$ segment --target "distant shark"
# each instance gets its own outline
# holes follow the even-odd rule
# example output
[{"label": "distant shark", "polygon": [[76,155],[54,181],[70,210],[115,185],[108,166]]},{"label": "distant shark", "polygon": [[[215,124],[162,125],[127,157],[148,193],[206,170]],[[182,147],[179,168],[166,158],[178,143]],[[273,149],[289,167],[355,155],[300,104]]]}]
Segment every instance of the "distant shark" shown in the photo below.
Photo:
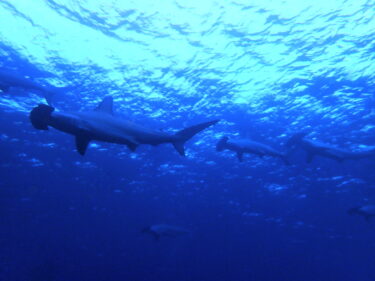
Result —
[{"label": "distant shark", "polygon": [[228,137],[224,136],[219,141],[216,146],[216,151],[222,151],[226,149],[236,152],[238,160],[241,162],[243,161],[243,154],[247,153],[248,154],[253,154],[257,155],[261,157],[266,156],[270,156],[279,158],[283,160],[285,164],[289,164],[286,154],[277,151],[269,146],[262,143],[257,142],[246,139],[231,140],[230,141]]},{"label": "distant shark", "polygon": [[310,164],[315,156],[320,156],[332,159],[341,162],[345,160],[353,160],[366,158],[375,157],[375,149],[365,151],[361,151],[355,152],[342,149],[317,141],[310,140],[306,138],[307,133],[298,133],[294,135],[287,141],[286,145],[291,149],[299,147],[306,151],[306,162]]},{"label": "distant shark", "polygon": [[375,217],[375,205],[365,205],[363,206],[352,208],[348,210],[348,214],[353,215],[355,214],[363,216],[368,222],[372,219],[371,218]]},{"label": "distant shark", "polygon": [[191,233],[186,229],[180,227],[164,224],[155,224],[157,225],[152,225],[143,229],[142,232],[152,234],[156,240],[159,240],[161,236],[170,237],[175,237]]},{"label": "distant shark", "polygon": [[29,91],[42,94],[46,100],[48,104],[52,104],[52,99],[55,94],[63,91],[67,88],[63,87],[55,87],[50,85],[46,86],[41,85],[35,82],[30,79],[11,71],[0,70],[0,90],[4,93],[8,93],[12,88],[16,89],[29,90]]},{"label": "distant shark", "polygon": [[164,143],[171,143],[180,155],[185,156],[185,151],[184,146],[185,142],[201,131],[217,123],[219,120],[210,121],[186,128],[174,134],[168,133],[158,130],[147,128],[142,125],[133,123],[113,115],[113,100],[111,96],[106,96],[94,111],[82,112],[55,112],[54,108],[45,104],[41,104],[32,110],[29,117],[34,128],[41,130],[48,130],[49,126],[61,131],[75,136],[76,148],[81,155],[85,154],[89,142],[93,140],[119,144],[125,144],[131,151],[135,151],[138,146],[142,144],[157,145]]}]

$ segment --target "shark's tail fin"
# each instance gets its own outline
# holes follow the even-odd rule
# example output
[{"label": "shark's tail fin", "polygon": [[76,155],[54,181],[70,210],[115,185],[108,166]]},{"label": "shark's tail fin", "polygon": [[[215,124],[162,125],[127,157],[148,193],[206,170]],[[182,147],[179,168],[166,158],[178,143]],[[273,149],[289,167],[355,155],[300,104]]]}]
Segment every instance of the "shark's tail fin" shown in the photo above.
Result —
[{"label": "shark's tail fin", "polygon": [[180,131],[175,134],[175,140],[173,143],[174,146],[180,155],[185,156],[185,151],[184,146],[185,142],[201,131],[217,123],[220,120],[212,120],[214,121],[204,122],[206,123],[201,123],[197,125],[189,127]]},{"label": "shark's tail fin", "polygon": [[224,150],[225,146],[228,143],[226,142],[230,139],[226,136],[223,136],[219,141],[216,146],[216,150],[219,151],[219,152]]},{"label": "shark's tail fin", "polygon": [[288,147],[292,147],[298,144],[308,133],[306,132],[295,133],[292,137],[288,138],[290,139],[286,142],[286,146]]},{"label": "shark's tail fin", "polygon": [[31,110],[29,117],[31,122],[34,128],[41,130],[48,130],[48,126],[51,115],[51,113],[55,110],[53,107],[43,104],[41,104]]}]

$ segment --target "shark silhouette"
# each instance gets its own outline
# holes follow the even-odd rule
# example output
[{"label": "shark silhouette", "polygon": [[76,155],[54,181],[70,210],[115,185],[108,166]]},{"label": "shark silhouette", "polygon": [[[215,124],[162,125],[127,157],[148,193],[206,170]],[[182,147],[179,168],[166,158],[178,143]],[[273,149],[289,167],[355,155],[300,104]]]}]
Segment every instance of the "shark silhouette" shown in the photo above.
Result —
[{"label": "shark silhouette", "polygon": [[341,162],[345,160],[354,160],[375,157],[375,149],[368,150],[364,151],[351,151],[338,148],[329,144],[324,143],[317,141],[311,140],[306,138],[307,133],[302,132],[294,135],[287,141],[286,145],[291,149],[298,147],[302,149],[306,152],[306,162],[311,163],[315,156],[321,156],[327,158],[333,159],[337,161]]},{"label": "shark silhouette", "polygon": [[147,233],[153,235],[153,236],[157,241],[162,237],[176,237],[190,233],[190,231],[184,228],[177,226],[170,225],[166,224],[156,224],[147,227],[142,230],[143,233]]},{"label": "shark silhouette", "polygon": [[222,151],[226,149],[236,152],[238,160],[241,162],[243,161],[243,154],[253,154],[257,155],[261,157],[266,156],[270,156],[279,158],[283,160],[285,164],[289,164],[286,154],[280,152],[265,144],[246,139],[231,140],[230,141],[228,137],[224,136],[219,141],[216,146],[216,151]]},{"label": "shark silhouette", "polygon": [[131,151],[135,151],[138,146],[142,144],[157,145],[164,143],[171,143],[180,155],[184,156],[185,152],[184,143],[188,140],[201,131],[217,123],[219,120],[210,121],[186,128],[174,134],[148,128],[142,125],[131,122],[115,116],[113,113],[113,97],[107,96],[102,101],[96,109],[92,111],[82,112],[56,112],[54,108],[45,104],[41,104],[32,110],[29,117],[34,128],[41,130],[48,130],[48,127],[52,127],[58,130],[75,136],[76,148],[81,155],[85,154],[88,144],[93,140],[119,144],[125,144]]},{"label": "shark silhouette", "polygon": [[44,86],[35,82],[29,78],[27,78],[17,73],[10,71],[0,70],[0,90],[4,93],[8,93],[12,88],[19,89],[27,90],[32,92],[41,94],[46,100],[48,104],[52,104],[52,99],[54,95],[68,89],[64,87],[56,87],[49,85]]},{"label": "shark silhouette", "polygon": [[367,220],[365,221],[370,222],[371,218],[374,218],[375,216],[375,205],[365,205],[353,208],[352,208],[348,210],[348,214],[353,215],[358,215],[362,216]]}]

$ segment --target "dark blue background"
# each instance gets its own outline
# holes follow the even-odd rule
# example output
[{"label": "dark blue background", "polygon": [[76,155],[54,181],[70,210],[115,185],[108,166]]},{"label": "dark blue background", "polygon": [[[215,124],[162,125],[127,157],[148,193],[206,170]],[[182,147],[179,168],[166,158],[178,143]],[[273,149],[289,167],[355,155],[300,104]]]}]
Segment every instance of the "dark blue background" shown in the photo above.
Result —
[{"label": "dark blue background", "polygon": [[[214,149],[214,141],[204,150],[188,142],[187,151],[198,149],[200,161],[181,157],[169,146],[139,148],[142,159],[132,159],[126,148],[114,145],[102,145],[109,150],[90,149],[84,158],[73,149],[73,138],[55,131],[47,132],[34,132],[25,114],[1,112],[3,140],[1,144],[1,233],[1,280],[245,280],[375,280],[374,236],[375,224],[365,222],[362,218],[347,216],[346,209],[374,199],[374,161],[370,159],[340,163],[318,157],[310,164],[305,164],[303,151],[297,151],[292,155],[293,166],[286,167],[279,159],[246,157],[247,163],[239,163],[231,153],[217,154]],[[162,239],[158,242],[140,232],[142,228],[153,223],[167,223],[188,228],[193,232],[189,236]],[[281,121],[273,127],[258,128],[255,115],[250,122],[244,122],[241,113],[220,116],[235,122],[239,132],[256,135],[271,134],[278,135],[288,124]],[[327,141],[330,133],[341,134],[343,140],[350,139],[350,132],[336,128],[336,132],[314,132]],[[271,182],[287,188],[277,191],[266,190]],[[42,160],[43,166],[30,167],[30,158]],[[225,125],[218,124],[207,133],[225,131]],[[41,147],[34,144],[56,142],[56,147]],[[371,143],[373,137],[362,138],[358,143]],[[170,173],[174,164],[183,166],[175,173]],[[166,164],[170,165],[165,174],[160,167]],[[96,167],[85,167],[81,163],[86,161]],[[358,179],[346,184],[339,184],[351,179]],[[116,152],[123,152],[122,157],[116,157]]]}]

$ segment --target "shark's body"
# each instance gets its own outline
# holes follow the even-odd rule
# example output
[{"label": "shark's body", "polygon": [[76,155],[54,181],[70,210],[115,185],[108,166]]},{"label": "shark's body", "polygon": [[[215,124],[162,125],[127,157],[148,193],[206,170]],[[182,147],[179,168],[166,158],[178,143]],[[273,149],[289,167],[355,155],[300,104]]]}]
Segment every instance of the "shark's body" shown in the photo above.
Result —
[{"label": "shark's body", "polygon": [[176,237],[190,233],[188,230],[177,226],[175,226],[164,224],[158,224],[156,225],[152,225],[143,229],[142,232],[152,234],[156,240],[159,240],[161,236],[170,237]]},{"label": "shark's body", "polygon": [[375,157],[375,149],[364,151],[357,151],[359,152],[350,151],[338,148],[331,145],[311,140],[305,138],[306,133],[298,133],[293,136],[288,140],[287,145],[291,148],[299,147],[306,152],[306,162],[311,163],[315,156],[320,156],[332,159],[341,162],[345,160],[353,160],[366,158]]},{"label": "shark's body", "polygon": [[46,86],[38,84],[30,79],[22,76],[16,73],[8,71],[0,70],[0,90],[4,93],[8,93],[12,89],[21,89],[25,91],[29,91],[43,95],[46,100],[48,104],[51,104],[52,97],[58,92],[60,92],[63,88],[54,87],[50,85]]},{"label": "shark's body", "polygon": [[282,153],[265,144],[253,141],[247,139],[231,140],[227,137],[222,137],[217,144],[216,148],[218,152],[226,149],[236,152],[238,160],[242,162],[243,160],[243,154],[253,154],[257,155],[261,157],[266,156],[270,156],[279,158],[283,160],[287,164],[289,164],[285,154]]},{"label": "shark's body", "polygon": [[355,214],[363,216],[366,220],[366,221],[370,221],[371,218],[375,217],[375,205],[365,205],[358,207],[349,209],[348,212],[350,215],[354,215]]},{"label": "shark's body", "polygon": [[61,131],[74,135],[76,139],[76,146],[79,153],[84,155],[89,142],[93,140],[126,145],[134,152],[139,144],[143,144],[158,145],[164,143],[172,143],[176,149],[181,155],[185,155],[184,146],[185,142],[199,132],[212,125],[218,122],[218,120],[202,123],[185,129],[173,134],[168,133],[148,128],[138,124],[133,123],[115,116],[112,109],[113,105],[113,101],[111,97],[106,97],[94,111],[65,113],[67,112],[55,112],[53,107],[45,105],[40,105],[32,110],[30,114],[31,121],[34,127],[41,130],[47,130],[49,126]]}]

